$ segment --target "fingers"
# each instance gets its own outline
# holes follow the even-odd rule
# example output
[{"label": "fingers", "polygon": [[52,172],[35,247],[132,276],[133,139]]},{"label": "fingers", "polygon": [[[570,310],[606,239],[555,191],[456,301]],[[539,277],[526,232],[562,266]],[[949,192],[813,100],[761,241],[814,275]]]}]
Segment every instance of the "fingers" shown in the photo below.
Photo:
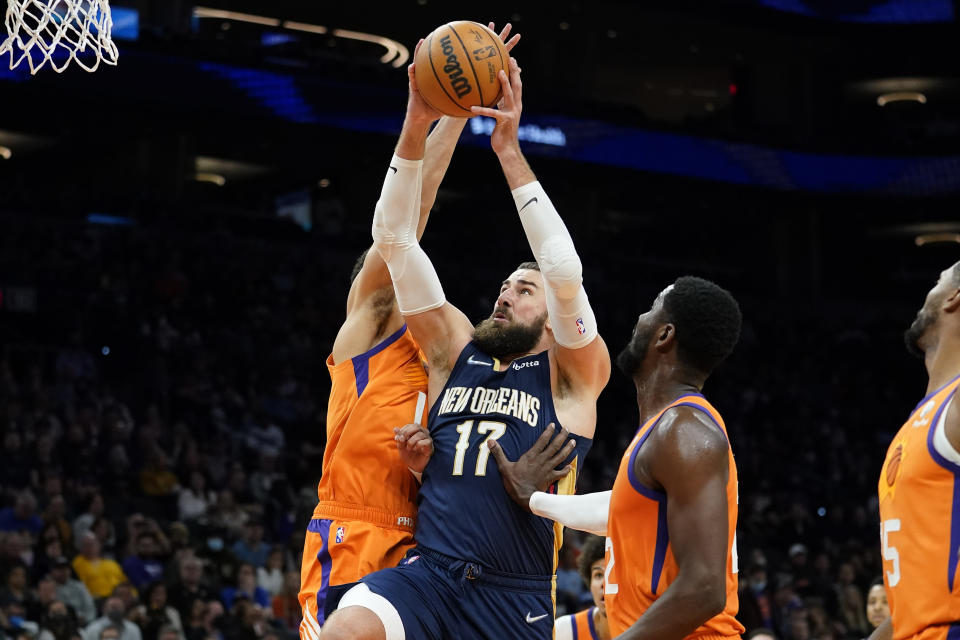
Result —
[{"label": "fingers", "polygon": [[510,40],[505,42],[504,45],[507,52],[510,52],[517,44],[521,38],[521,34],[517,34],[510,39]]},{"label": "fingers", "polygon": [[[546,455],[552,457],[556,455],[559,450],[563,447],[570,433],[565,429],[561,429],[559,433],[554,437],[543,451]],[[548,427],[552,432],[555,426],[552,422]]]},{"label": "fingers", "polygon": [[570,438],[550,461],[550,466],[555,467],[563,462],[574,450],[576,446],[576,440]]},{"label": "fingers", "polygon": [[424,39],[420,38],[415,48],[414,55],[414,59],[416,59],[416,57],[420,49],[424,42]]},{"label": "fingers", "polygon": [[472,106],[471,109],[475,115],[481,115],[497,119],[498,120],[506,120],[510,119],[510,115],[500,110],[477,106]]},{"label": "fingers", "polygon": [[572,465],[568,465],[560,470],[556,470],[552,471],[550,477],[549,484],[553,484],[560,481],[564,478],[570,473],[572,469]]},{"label": "fingers", "polygon": [[521,70],[517,61],[515,58],[511,57],[509,65],[510,73],[510,84],[512,88],[513,99],[516,105],[521,104],[522,90]]},{"label": "fingers", "polygon": [[399,443],[404,443],[414,435],[420,432],[424,432],[428,434],[421,425],[415,423],[411,423],[399,428],[394,428],[395,440]]},{"label": "fingers", "polygon": [[489,439],[487,442],[488,448],[500,469],[505,469],[510,463],[507,459],[500,446],[494,439]]},{"label": "fingers", "polygon": [[537,439],[534,444],[528,451],[536,454],[540,454],[548,447],[555,432],[555,425],[551,421]]},{"label": "fingers", "polygon": [[[415,75],[415,62],[412,62],[407,66],[408,77],[408,81],[411,91],[418,91]],[[416,46],[413,59],[415,61],[417,53],[424,42],[424,40],[420,39]]]},{"label": "fingers", "polygon": [[505,110],[512,111],[515,103],[514,97],[514,93],[511,86],[509,77],[503,69],[498,72],[498,78],[501,84],[503,100],[503,105]]}]

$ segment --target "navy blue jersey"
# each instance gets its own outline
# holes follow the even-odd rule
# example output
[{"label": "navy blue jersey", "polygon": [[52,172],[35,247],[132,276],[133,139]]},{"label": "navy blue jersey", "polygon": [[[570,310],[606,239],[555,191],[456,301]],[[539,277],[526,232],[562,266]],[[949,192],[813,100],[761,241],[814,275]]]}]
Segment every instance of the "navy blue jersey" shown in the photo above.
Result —
[{"label": "navy blue jersey", "polygon": [[[530,575],[552,575],[556,567],[556,554],[562,542],[562,527],[550,520],[528,513],[513,502],[504,489],[496,461],[490,458],[486,440],[496,438],[508,459],[515,460],[530,448],[551,422],[560,430],[552,399],[548,351],[515,360],[503,372],[495,370],[495,359],[487,355],[471,342],[462,351],[443,390],[431,409],[428,425],[436,449],[423,474],[419,498],[418,523],[415,538],[418,544],[451,557],[475,562],[497,571]],[[576,435],[577,446],[571,456],[575,470],[551,489],[563,494],[573,494],[577,471],[593,440]]]}]

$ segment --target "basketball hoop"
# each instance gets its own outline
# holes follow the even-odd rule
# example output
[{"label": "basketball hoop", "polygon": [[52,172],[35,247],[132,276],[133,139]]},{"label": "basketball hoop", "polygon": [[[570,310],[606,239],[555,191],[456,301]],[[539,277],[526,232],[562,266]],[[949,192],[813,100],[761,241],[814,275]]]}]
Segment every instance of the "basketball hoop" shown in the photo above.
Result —
[{"label": "basketball hoop", "polygon": [[0,46],[0,56],[9,52],[11,70],[26,59],[32,75],[48,63],[58,73],[64,71],[72,60],[88,72],[94,72],[101,63],[116,65],[119,52],[111,38],[112,21],[108,0],[8,0],[5,21],[8,35]]}]

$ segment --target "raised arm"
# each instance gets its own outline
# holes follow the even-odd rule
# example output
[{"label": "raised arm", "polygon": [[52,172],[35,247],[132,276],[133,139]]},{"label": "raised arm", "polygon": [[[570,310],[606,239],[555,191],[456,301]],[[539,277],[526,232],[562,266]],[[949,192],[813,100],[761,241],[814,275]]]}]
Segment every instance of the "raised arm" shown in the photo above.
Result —
[{"label": "raised arm", "polygon": [[[441,184],[448,169],[459,138],[468,119],[443,115],[427,138],[423,159],[421,199],[419,209],[419,218],[417,226],[417,239],[422,238]],[[348,314],[369,301],[379,290],[391,286],[391,279],[385,263],[376,251],[367,251],[359,274],[352,284],[348,298]],[[521,39],[519,33],[511,37],[512,25],[507,23],[499,34],[507,51],[511,51]],[[492,22],[488,26],[493,31],[495,26]]]},{"label": "raised arm", "polygon": [[372,232],[375,250],[387,265],[393,284],[398,306],[413,334],[427,355],[431,370],[431,393],[435,382],[434,368],[441,372],[451,368],[458,354],[471,338],[473,327],[465,315],[447,302],[435,269],[418,242],[417,234],[421,196],[424,149],[429,127],[441,115],[421,98],[416,88],[414,67],[412,63],[408,68],[409,92],[407,112],[395,153],[386,174],[381,196],[376,205]]},{"label": "raised arm", "polygon": [[[522,85],[520,69],[515,59],[510,57],[510,75],[500,71],[503,98],[498,109],[472,108],[475,113],[495,118],[497,122],[491,137],[491,145],[496,153],[514,198],[525,233],[546,284],[546,299],[550,326],[557,344],[554,354],[562,379],[574,395],[580,395],[585,399],[594,400],[608,381],[610,373],[610,358],[605,344],[598,334],[596,319],[582,284],[582,264],[566,226],[522,154],[519,143],[519,122],[522,109]],[[582,435],[592,436],[592,430]]]}]

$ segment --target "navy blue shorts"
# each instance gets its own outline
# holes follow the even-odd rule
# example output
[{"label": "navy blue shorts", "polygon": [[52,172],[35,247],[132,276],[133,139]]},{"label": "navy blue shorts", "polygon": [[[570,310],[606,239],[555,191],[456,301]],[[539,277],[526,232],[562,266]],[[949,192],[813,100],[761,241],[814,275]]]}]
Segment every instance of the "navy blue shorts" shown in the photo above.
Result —
[{"label": "navy blue shorts", "polygon": [[398,611],[403,622],[406,638],[420,640],[504,640],[552,640],[555,611],[552,592],[552,577],[527,576],[501,573],[486,569],[475,563],[454,559],[419,546],[410,552],[400,566],[375,572],[361,579],[371,591],[386,598]]}]

